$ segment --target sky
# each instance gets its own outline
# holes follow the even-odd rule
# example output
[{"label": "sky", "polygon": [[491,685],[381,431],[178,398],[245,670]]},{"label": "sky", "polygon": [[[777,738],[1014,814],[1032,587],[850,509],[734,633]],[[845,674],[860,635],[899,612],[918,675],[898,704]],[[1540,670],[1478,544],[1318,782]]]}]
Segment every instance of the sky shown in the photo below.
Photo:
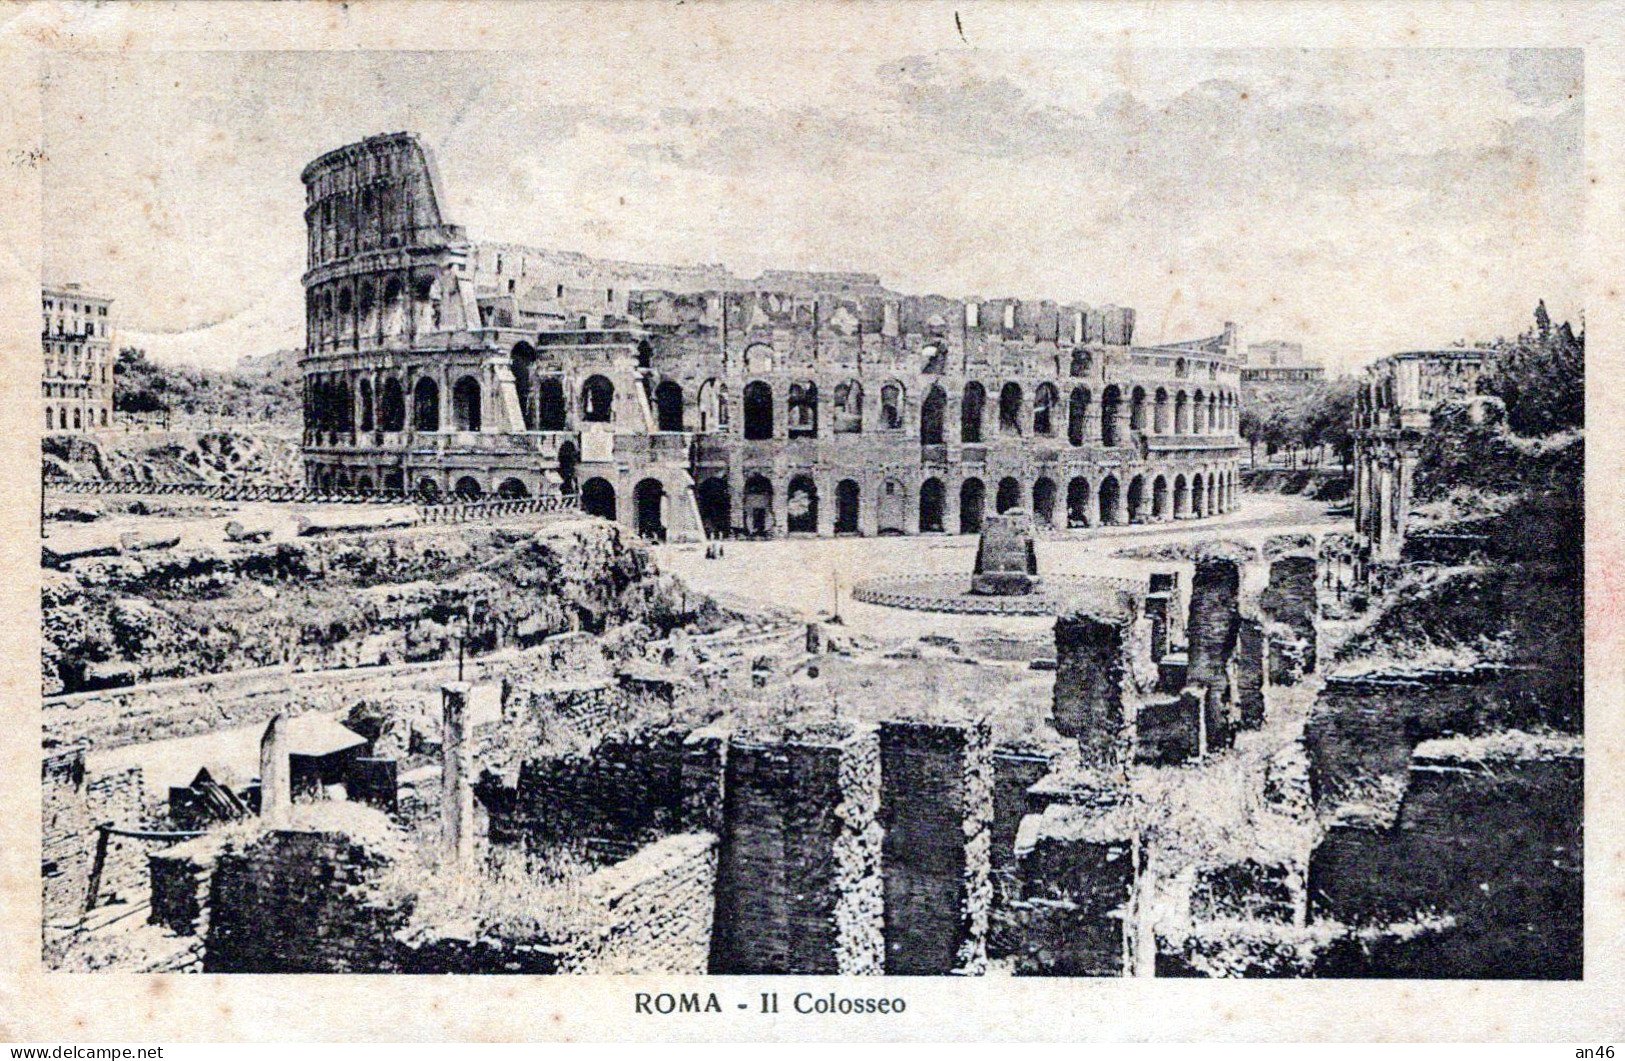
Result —
[{"label": "sky", "polygon": [[417,131],[439,159],[444,213],[472,236],[648,262],[721,262],[746,277],[768,268],[864,270],[902,292],[1111,303],[1136,308],[1140,343],[1203,337],[1234,320],[1245,342],[1290,339],[1338,373],[1392,352],[1516,334],[1543,297],[1557,319],[1579,319],[1584,201],[1582,53],[1576,50],[955,50],[888,56],[860,47],[762,51],[651,47],[610,37],[601,49],[510,52],[206,52],[57,54],[45,79],[45,280],[76,280],[113,297],[122,340],[159,359],[226,368],[242,356],[302,345],[303,165],[324,151],[377,132]]}]

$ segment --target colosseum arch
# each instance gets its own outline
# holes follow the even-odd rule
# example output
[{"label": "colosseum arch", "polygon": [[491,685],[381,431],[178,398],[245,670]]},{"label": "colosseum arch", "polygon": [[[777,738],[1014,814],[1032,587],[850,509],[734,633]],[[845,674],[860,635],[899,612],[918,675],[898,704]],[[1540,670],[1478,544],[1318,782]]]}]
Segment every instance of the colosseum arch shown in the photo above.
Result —
[{"label": "colosseum arch", "polygon": [[506,499],[522,499],[530,496],[529,490],[521,479],[514,477],[509,477],[502,480],[497,489],[497,496]]},{"label": "colosseum arch", "polygon": [[1121,392],[1118,386],[1114,384],[1105,388],[1102,394],[1101,409],[1101,444],[1108,448],[1117,446],[1120,441],[1118,419],[1122,403]]},{"label": "colosseum arch", "polygon": [[359,382],[360,400],[360,431],[374,431],[374,397],[372,384],[369,379],[364,378]]},{"label": "colosseum arch", "polygon": [[385,336],[398,336],[406,332],[404,307],[405,303],[402,282],[398,276],[392,275],[385,282],[382,319],[382,331]]},{"label": "colosseum arch", "polygon": [[1189,435],[1191,427],[1191,416],[1188,396],[1185,391],[1181,389],[1176,393],[1174,401],[1174,421],[1173,434],[1178,435]]},{"label": "colosseum arch", "polygon": [[1143,387],[1136,386],[1131,393],[1129,425],[1131,430],[1143,432],[1147,430],[1147,395]]},{"label": "colosseum arch", "polygon": [[1177,473],[1174,478],[1173,485],[1173,506],[1170,515],[1175,518],[1180,518],[1189,514],[1189,492],[1187,480],[1183,473]]},{"label": "colosseum arch", "polygon": [[1135,475],[1130,481],[1127,492],[1127,518],[1129,523],[1141,523],[1146,521],[1145,502],[1145,481],[1143,475]]},{"label": "colosseum arch", "polygon": [[580,492],[580,508],[585,514],[612,521],[617,520],[617,498],[614,486],[607,480],[601,477],[594,477],[583,483]]},{"label": "colosseum arch", "polygon": [[685,430],[684,421],[684,395],[681,387],[677,382],[668,379],[660,383],[655,390],[655,399],[657,419],[657,430],[664,432],[680,432]]},{"label": "colosseum arch", "polygon": [[767,440],[773,438],[774,402],[771,385],[761,380],[754,380],[745,387],[743,395],[744,435],[745,440]]},{"label": "colosseum arch", "polygon": [[472,476],[465,475],[457,479],[454,486],[454,493],[463,498],[478,498],[483,496],[484,491],[478,479]]},{"label": "colosseum arch", "polygon": [[980,382],[970,381],[964,385],[961,406],[961,442],[976,444],[984,441],[983,431],[986,401],[986,390]]},{"label": "colosseum arch", "polygon": [[1088,387],[1073,387],[1069,399],[1068,422],[1068,442],[1074,446],[1083,446],[1087,439],[1088,422],[1092,400]]},{"label": "colosseum arch", "polygon": [[863,388],[857,380],[847,380],[837,385],[834,391],[833,432],[839,434],[861,433],[863,426]]},{"label": "colosseum arch", "polygon": [[895,380],[889,380],[882,385],[880,392],[880,411],[881,429],[886,430],[903,430],[906,419],[906,391],[902,384]]},{"label": "colosseum arch", "polygon": [[536,431],[565,431],[568,425],[568,412],[563,381],[560,377],[553,375],[539,377],[536,382]]},{"label": "colosseum arch", "polygon": [[770,480],[762,474],[751,474],[744,483],[743,512],[747,532],[754,536],[766,536],[774,532],[774,515],[773,511],[774,491]]},{"label": "colosseum arch", "polygon": [[655,542],[664,542],[667,535],[666,516],[667,496],[664,485],[658,478],[648,477],[638,482],[634,489],[635,528],[639,536]]},{"label": "colosseum arch", "polygon": [[1032,490],[1032,514],[1037,525],[1049,527],[1054,525],[1055,505],[1057,489],[1055,482],[1046,476],[1041,476],[1034,482]]},{"label": "colosseum arch", "polygon": [[481,385],[474,375],[465,375],[458,380],[453,387],[453,426],[456,431],[476,432],[482,429]]},{"label": "colosseum arch", "polygon": [[995,512],[1001,515],[1014,509],[1022,508],[1022,491],[1020,482],[1014,477],[1008,476],[1001,479],[998,485],[995,500]]},{"label": "colosseum arch", "polygon": [[699,432],[706,433],[722,430],[727,425],[726,408],[726,385],[715,379],[707,379],[700,387],[698,397]]},{"label": "colosseum arch", "polygon": [[1217,515],[1217,488],[1216,473],[1210,473],[1207,482],[1207,499],[1204,513],[1210,515]]},{"label": "colosseum arch", "polygon": [[1151,504],[1151,517],[1153,521],[1161,521],[1167,519],[1169,515],[1168,506],[1168,486],[1166,478],[1158,474],[1153,481]]},{"label": "colosseum arch", "polygon": [[1021,434],[1021,413],[1023,401],[1022,387],[1014,382],[1006,382],[1001,389],[999,399],[999,430],[1001,434]]},{"label": "colosseum arch", "polygon": [[603,375],[593,375],[583,383],[581,394],[582,421],[592,423],[610,423],[613,419],[614,397],[614,384]]},{"label": "colosseum arch", "polygon": [[1089,526],[1092,522],[1090,516],[1091,488],[1087,479],[1080,475],[1071,479],[1068,484],[1066,497],[1067,525],[1074,528]]},{"label": "colosseum arch", "polygon": [[1204,480],[1201,473],[1197,472],[1192,475],[1190,484],[1191,510],[1192,515],[1199,518],[1206,515],[1205,505],[1206,497]]},{"label": "colosseum arch", "polygon": [[1055,432],[1055,420],[1059,403],[1059,394],[1057,389],[1052,383],[1043,382],[1035,389],[1032,420],[1034,436],[1052,437]]},{"label": "colosseum arch", "polygon": [[921,405],[920,418],[920,440],[922,445],[942,445],[946,442],[945,433],[946,395],[941,385],[933,384]]},{"label": "colosseum arch", "polygon": [[405,429],[405,408],[404,397],[400,380],[394,376],[388,376],[380,388],[378,419],[379,428],[386,432],[398,432]]},{"label": "colosseum arch", "polygon": [[901,481],[889,477],[881,484],[877,507],[877,532],[881,534],[899,534],[906,533],[907,525],[907,492]]},{"label": "colosseum arch", "polygon": [[509,359],[517,397],[525,430],[537,430],[537,423],[535,374],[537,353],[528,343],[522,341],[515,344],[510,352]]},{"label": "colosseum arch", "polygon": [[363,472],[357,476],[355,487],[357,493],[364,495],[371,495],[374,491],[374,485],[371,476]]},{"label": "colosseum arch", "polygon": [[557,469],[561,490],[565,493],[575,493],[577,489],[577,470],[580,459],[579,449],[574,441],[566,440],[559,447],[557,455]]},{"label": "colosseum arch", "polygon": [[47,406],[45,412],[45,427],[48,432],[54,430],[54,408]]},{"label": "colosseum arch", "polygon": [[1099,521],[1102,526],[1116,525],[1123,522],[1119,484],[1116,477],[1108,474],[1101,481],[1098,488]]},{"label": "colosseum arch", "polygon": [[1207,421],[1208,403],[1203,391],[1199,389],[1194,392],[1191,414],[1192,418],[1191,433],[1196,434],[1203,434],[1207,432]]},{"label": "colosseum arch", "polygon": [[945,488],[941,479],[933,476],[925,479],[920,488],[919,519],[919,531],[923,533],[945,531]]},{"label": "colosseum arch", "polygon": [[746,374],[751,375],[771,374],[774,370],[774,349],[767,344],[757,343],[746,347],[744,351],[744,364]]},{"label": "colosseum arch", "polygon": [[787,401],[787,429],[789,437],[817,437],[819,428],[818,391],[816,383],[811,381],[797,381],[790,385]]},{"label": "colosseum arch", "polygon": [[786,514],[787,532],[792,533],[814,534],[818,531],[819,511],[819,498],[817,484],[811,475],[798,474],[789,481],[786,497]]},{"label": "colosseum arch", "polygon": [[708,538],[722,538],[731,531],[731,501],[727,481],[719,476],[712,476],[700,483],[696,490],[696,500],[703,527]]},{"label": "colosseum arch", "polygon": [[1166,388],[1158,387],[1155,393],[1153,404],[1152,430],[1154,434],[1163,435],[1170,433],[1171,426],[1170,417],[1169,397]]},{"label": "colosseum arch", "polygon": [[983,529],[985,500],[985,485],[981,479],[973,477],[967,479],[962,483],[960,491],[960,534],[978,533]]},{"label": "colosseum arch", "polygon": [[414,409],[413,424],[415,431],[432,432],[440,430],[440,404],[439,387],[432,378],[424,377],[419,379],[414,389]]},{"label": "colosseum arch", "polygon": [[[439,483],[433,478],[425,476],[418,481],[416,492],[419,496],[429,501],[433,501],[439,498],[441,491]],[[332,483],[328,483],[329,489]]]},{"label": "colosseum arch", "polygon": [[858,483],[851,479],[843,479],[836,486],[836,506],[834,528],[835,534],[858,534],[861,528],[860,517],[861,490]]}]

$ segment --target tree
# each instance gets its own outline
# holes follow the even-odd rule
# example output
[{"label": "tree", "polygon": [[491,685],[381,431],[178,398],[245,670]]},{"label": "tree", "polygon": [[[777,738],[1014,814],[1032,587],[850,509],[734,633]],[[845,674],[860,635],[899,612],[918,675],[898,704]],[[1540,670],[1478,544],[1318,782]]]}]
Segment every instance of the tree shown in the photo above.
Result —
[{"label": "tree", "polygon": [[1494,369],[1479,380],[1479,392],[1499,397],[1506,407],[1508,425],[1519,435],[1535,436],[1584,427],[1584,373],[1585,339],[1583,330],[1577,337],[1568,322],[1553,327],[1542,299],[1535,311],[1535,327],[1512,341],[1500,341],[1493,345],[1498,352]]},{"label": "tree", "polygon": [[1332,380],[1315,394],[1304,416],[1302,435],[1305,446],[1316,448],[1327,447],[1334,453],[1340,465],[1346,469],[1352,464],[1354,444],[1352,421],[1360,384],[1358,379],[1350,377]]}]

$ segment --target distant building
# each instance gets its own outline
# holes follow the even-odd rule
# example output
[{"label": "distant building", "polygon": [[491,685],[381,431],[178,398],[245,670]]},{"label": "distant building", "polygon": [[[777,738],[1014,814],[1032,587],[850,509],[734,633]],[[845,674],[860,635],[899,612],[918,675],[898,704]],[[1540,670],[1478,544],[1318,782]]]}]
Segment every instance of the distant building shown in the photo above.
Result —
[{"label": "distant building", "polygon": [[1249,344],[1240,372],[1243,391],[1247,390],[1249,385],[1294,384],[1318,383],[1324,379],[1324,366],[1305,359],[1302,343],[1279,341],[1267,341]]},{"label": "distant building", "polygon": [[44,287],[42,297],[43,394],[46,432],[72,432],[106,428],[113,423],[114,373],[112,351],[111,299],[89,293],[76,282]]}]

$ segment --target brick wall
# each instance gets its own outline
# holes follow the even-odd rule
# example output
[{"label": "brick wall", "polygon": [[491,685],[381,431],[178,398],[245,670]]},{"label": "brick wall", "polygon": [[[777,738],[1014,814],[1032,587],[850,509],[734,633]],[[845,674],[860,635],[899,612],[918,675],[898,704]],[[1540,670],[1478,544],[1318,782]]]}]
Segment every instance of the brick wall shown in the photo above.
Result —
[{"label": "brick wall", "polygon": [[1289,685],[1316,669],[1318,652],[1318,601],[1317,592],[1318,564],[1314,555],[1287,555],[1270,561],[1268,583],[1259,600],[1260,608],[1266,618],[1290,631],[1292,636],[1271,638],[1270,673],[1272,682]]},{"label": "brick wall", "polygon": [[1128,974],[1137,862],[1137,839],[1106,809],[1079,805],[1056,804],[1024,821],[1019,847],[1022,896],[1009,910],[1015,947],[1016,975],[1067,976],[1119,976]]},{"label": "brick wall", "polygon": [[881,763],[874,731],[864,730],[849,735],[765,743],[735,740],[728,751],[726,796],[711,971],[725,973],[871,974],[883,970],[879,808]]},{"label": "brick wall", "polygon": [[1537,745],[1563,742],[1534,737],[1535,749],[1505,756],[1460,754],[1440,742],[1421,745],[1410,766],[1409,783],[1395,823],[1385,828],[1331,827],[1311,860],[1309,884],[1312,915],[1361,930],[1323,957],[1318,976],[1565,979],[1581,977],[1583,953],[1583,766],[1576,740],[1568,748],[1540,749]]},{"label": "brick wall", "polygon": [[984,972],[986,964],[986,942],[991,894],[990,859],[993,783],[990,730],[985,720],[965,724],[893,721],[880,724],[886,955],[887,974],[922,975]]},{"label": "brick wall", "polygon": [[1057,618],[1054,630],[1057,663],[1053,697],[1053,722],[1058,733],[1077,740],[1084,763],[1103,764],[1123,761],[1127,736],[1126,722],[1132,711],[1134,672],[1131,655],[1135,617],[1131,611],[1123,615],[1097,616],[1081,613]]},{"label": "brick wall", "polygon": [[99,845],[104,849],[94,906],[120,898],[132,900],[146,895],[145,861],[149,844],[128,838],[110,837],[103,842],[98,827],[104,824],[136,829],[143,824],[143,777],[139,766],[96,777],[87,777],[82,748],[76,748],[48,753],[42,761],[42,872],[44,917],[49,924],[77,920],[86,908]]},{"label": "brick wall", "polygon": [[394,936],[407,924],[408,912],[403,904],[389,901],[377,888],[377,875],[401,854],[383,814],[351,803],[302,808],[302,813],[325,817],[332,808],[341,808],[347,827],[360,815],[369,816],[364,831],[308,825],[299,829],[270,831],[218,854],[210,884],[208,926],[204,965],[206,972],[386,972],[398,969],[398,948]]},{"label": "brick wall", "polygon": [[1189,618],[1187,626],[1188,646],[1187,683],[1204,686],[1208,689],[1206,729],[1208,747],[1212,750],[1230,747],[1234,736],[1230,664],[1237,643],[1239,615],[1240,566],[1232,559],[1210,558],[1196,561],[1192,582]]}]

